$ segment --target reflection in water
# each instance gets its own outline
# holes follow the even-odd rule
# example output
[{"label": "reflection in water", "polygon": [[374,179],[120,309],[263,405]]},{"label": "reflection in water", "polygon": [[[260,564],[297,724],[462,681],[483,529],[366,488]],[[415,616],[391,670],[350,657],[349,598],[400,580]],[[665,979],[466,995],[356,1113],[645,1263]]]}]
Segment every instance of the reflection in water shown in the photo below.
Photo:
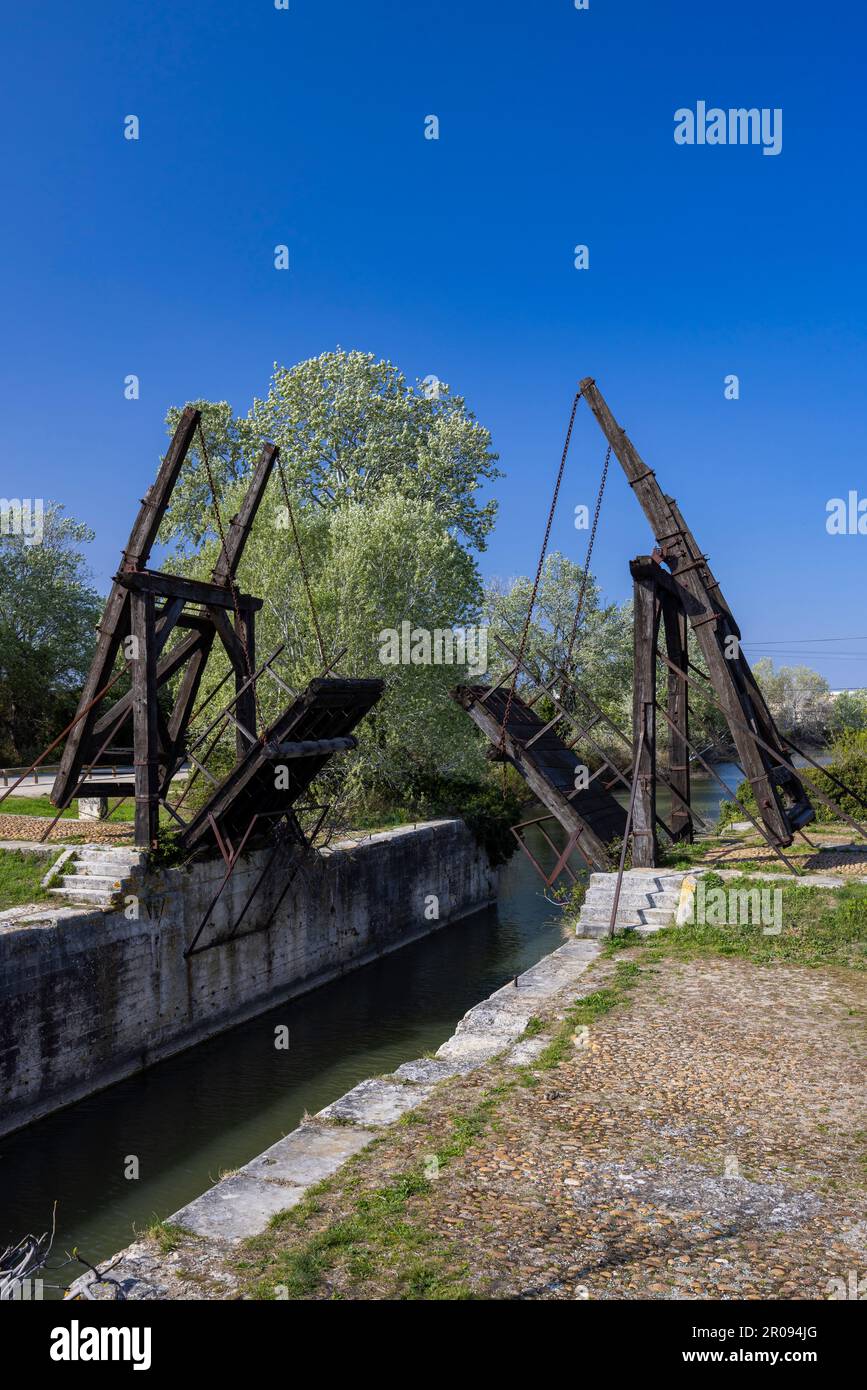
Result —
[{"label": "reflection in water", "polygon": [[[104,1260],[156,1220],[164,1219],[218,1178],[222,1171],[240,1166],[295,1127],[306,1111],[313,1113],[367,1076],[384,1073],[442,1043],[467,1009],[559,945],[568,927],[560,911],[544,899],[540,882],[525,856],[517,853],[502,872],[498,909],[477,914],[156,1066],[0,1142],[0,1246],[50,1226],[52,1204],[57,1200],[57,1236],[45,1283],[67,1283],[82,1267],[59,1269],[65,1253],[75,1245],[94,1263]],[[696,807],[713,815],[723,793],[717,786],[695,781]],[[530,832],[531,849],[546,866],[552,857],[537,832]],[[276,1050],[273,1041],[278,1024],[289,1027],[289,1050]],[[124,1178],[125,1163],[132,1154],[139,1158],[139,1180]],[[721,776],[735,786],[741,774],[729,765],[720,765]]]}]

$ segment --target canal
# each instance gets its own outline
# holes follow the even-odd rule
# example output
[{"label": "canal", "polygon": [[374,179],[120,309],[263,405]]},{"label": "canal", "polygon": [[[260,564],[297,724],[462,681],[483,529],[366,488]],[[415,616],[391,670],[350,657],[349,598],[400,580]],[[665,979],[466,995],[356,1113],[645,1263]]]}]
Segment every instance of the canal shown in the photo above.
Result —
[{"label": "canal", "polygon": [[[502,872],[498,906],[457,923],[114,1086],[0,1141],[0,1247],[49,1228],[56,1201],[56,1234],[53,1255],[43,1275],[46,1297],[53,1297],[84,1268],[62,1263],[74,1246],[96,1265],[210,1186],[227,1170],[236,1169],[365,1077],[389,1072],[403,1062],[441,1045],[466,1010],[560,945],[571,925],[543,894],[541,883],[524,855],[516,854]],[[723,793],[714,781],[694,780],[695,808],[714,818]],[[721,764],[717,771],[733,787],[741,775],[732,765]],[[275,1048],[275,1028],[289,1028],[289,1049]],[[549,856],[537,839],[532,849],[544,863]],[[124,1176],[137,1158],[138,1178]]]}]

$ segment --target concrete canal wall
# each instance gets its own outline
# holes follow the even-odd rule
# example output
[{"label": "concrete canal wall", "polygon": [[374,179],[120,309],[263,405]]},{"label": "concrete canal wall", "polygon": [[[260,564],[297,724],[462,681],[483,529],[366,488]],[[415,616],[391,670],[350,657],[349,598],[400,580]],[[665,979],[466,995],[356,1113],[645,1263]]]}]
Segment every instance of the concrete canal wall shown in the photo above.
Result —
[{"label": "concrete canal wall", "polygon": [[117,910],[31,907],[0,914],[0,1134],[8,1132],[135,1073],[164,1058],[494,902],[498,876],[463,821],[449,820],[402,828],[307,856],[267,929],[263,929],[287,880],[292,861],[288,850],[264,880],[235,937],[229,936],[270,851],[253,852],[236,868],[193,954],[185,955],[225,872],[220,859],[183,869],[147,870],[122,885],[123,906]]}]

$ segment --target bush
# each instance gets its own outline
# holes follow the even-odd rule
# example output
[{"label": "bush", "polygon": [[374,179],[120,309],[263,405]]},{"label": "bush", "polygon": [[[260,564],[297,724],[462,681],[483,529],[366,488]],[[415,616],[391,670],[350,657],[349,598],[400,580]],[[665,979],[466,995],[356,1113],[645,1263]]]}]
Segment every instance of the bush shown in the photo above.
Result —
[{"label": "bush", "polygon": [[431,775],[420,775],[415,778],[410,791],[410,804],[415,813],[426,818],[440,816],[455,816],[463,819],[488,854],[494,866],[505,863],[516,849],[516,841],[509,828],[520,819],[527,795],[523,782],[517,784],[513,774],[508,774],[504,786],[495,772],[488,781],[477,782],[469,779],[447,778]]},{"label": "bush", "polygon": [[[821,772],[814,768],[798,769],[805,774],[804,786],[808,797],[814,805],[817,823],[829,823],[838,819],[835,812],[811,794],[811,784],[833,800],[844,811],[853,818],[861,818],[867,805],[867,731],[858,731],[845,734],[832,745],[832,760]],[[720,830],[730,823],[744,818],[746,812],[735,802],[726,800],[720,804],[719,825]],[[750,783],[745,779],[737,786],[736,795],[755,817],[759,818],[758,806]],[[850,792],[844,792],[834,778],[849,788]]]}]

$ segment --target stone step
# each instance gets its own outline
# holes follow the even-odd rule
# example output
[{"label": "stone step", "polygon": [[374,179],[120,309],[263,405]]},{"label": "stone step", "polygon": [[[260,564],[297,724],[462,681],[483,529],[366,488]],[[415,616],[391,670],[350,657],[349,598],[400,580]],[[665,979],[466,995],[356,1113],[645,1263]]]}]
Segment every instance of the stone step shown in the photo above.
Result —
[{"label": "stone step", "polygon": [[88,863],[97,860],[111,860],[116,863],[120,863],[134,867],[142,866],[146,856],[141,852],[131,848],[108,846],[84,846],[76,851],[76,862]]},{"label": "stone step", "polygon": [[60,876],[65,889],[79,888],[87,892],[98,891],[110,894],[120,889],[123,881],[121,877],[110,875],[89,875],[65,874]]},{"label": "stone step", "polygon": [[53,894],[62,896],[66,899],[77,901],[91,905],[107,907],[112,906],[112,895],[100,890],[76,888],[72,889],[62,888],[54,888],[47,890]]},{"label": "stone step", "polygon": [[[670,916],[675,914],[677,910],[677,903],[654,903],[625,901],[621,899],[618,904],[618,913],[626,912],[636,914],[664,913]],[[581,917],[605,913],[610,914],[613,907],[613,899],[602,901],[598,900],[582,904]]]},{"label": "stone step", "polygon": [[[659,932],[663,927],[658,924],[637,923],[633,919],[622,921],[618,918],[615,928],[616,935],[628,929],[640,937],[645,937]],[[609,925],[607,919],[605,923],[579,923],[576,934],[580,938],[602,939],[609,935]]]},{"label": "stone step", "polygon": [[[619,905],[615,924],[635,923],[641,925],[669,925],[673,919],[673,912],[667,909],[641,909],[635,910]],[[611,905],[607,907],[593,908],[588,912],[582,911],[579,920],[579,925],[606,924],[611,920]]]},{"label": "stone step", "polygon": [[[624,873],[622,881],[624,885],[628,884],[637,885],[657,885],[669,887],[679,887],[686,875],[686,871],[677,871],[671,872],[648,870],[630,871]],[[616,882],[616,872],[594,872],[590,875],[589,882],[590,887]]]},{"label": "stone step", "polygon": [[[666,891],[652,894],[642,893],[624,889],[620,894],[619,901],[636,905],[657,906],[677,905],[680,899],[680,892]],[[584,903],[595,903],[614,902],[614,890],[604,891],[598,889],[588,891],[584,899]]]},{"label": "stone step", "polygon": [[75,863],[74,867],[79,876],[93,878],[110,878],[115,880],[132,878],[135,873],[135,869],[131,870],[129,866],[108,861],[91,861],[86,864]]}]

